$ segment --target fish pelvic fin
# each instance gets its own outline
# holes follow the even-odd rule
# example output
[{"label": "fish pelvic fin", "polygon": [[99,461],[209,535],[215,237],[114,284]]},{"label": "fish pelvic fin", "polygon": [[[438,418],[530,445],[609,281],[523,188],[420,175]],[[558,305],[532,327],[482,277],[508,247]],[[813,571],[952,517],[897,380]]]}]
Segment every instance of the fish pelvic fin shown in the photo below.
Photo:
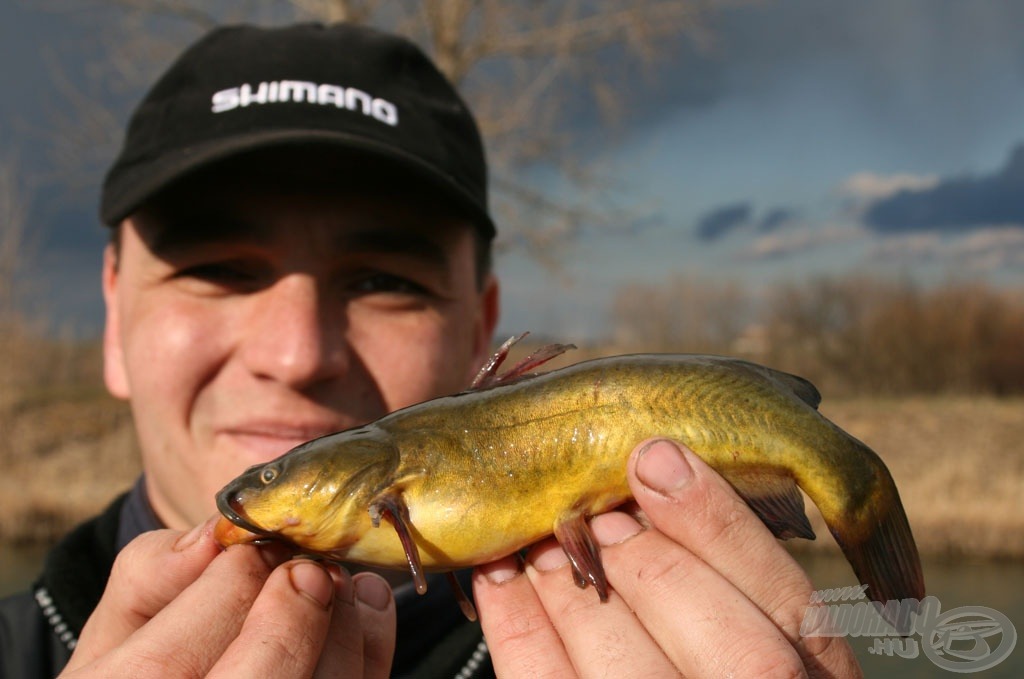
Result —
[{"label": "fish pelvic fin", "polygon": [[381,518],[387,519],[393,526],[402,544],[416,590],[421,595],[427,591],[427,584],[418,549],[411,531],[412,526],[408,509],[400,492],[392,490],[381,494],[370,503],[369,511],[373,527],[379,527]]},{"label": "fish pelvic fin", "polygon": [[869,529],[865,537],[859,538],[849,535],[842,525],[828,521],[829,528],[861,583],[868,585],[867,596],[883,605],[889,601],[913,599],[919,601],[925,597],[925,588],[919,555],[903,506],[893,485],[888,501],[880,503],[871,515]]},{"label": "fish pelvic fin", "polygon": [[606,602],[608,598],[608,584],[601,560],[599,546],[587,523],[585,514],[578,510],[571,510],[560,517],[555,523],[554,534],[569,560],[572,567],[575,584],[582,589],[592,584],[601,601]]},{"label": "fish pelvic fin", "polygon": [[724,475],[741,497],[776,537],[784,540],[796,537],[812,540],[816,537],[804,510],[804,499],[794,479],[774,470],[730,470]]},{"label": "fish pelvic fin", "polygon": [[445,574],[448,582],[451,588],[462,613],[469,621],[474,622],[478,619],[477,613],[474,604],[461,585],[454,571],[447,571]]}]

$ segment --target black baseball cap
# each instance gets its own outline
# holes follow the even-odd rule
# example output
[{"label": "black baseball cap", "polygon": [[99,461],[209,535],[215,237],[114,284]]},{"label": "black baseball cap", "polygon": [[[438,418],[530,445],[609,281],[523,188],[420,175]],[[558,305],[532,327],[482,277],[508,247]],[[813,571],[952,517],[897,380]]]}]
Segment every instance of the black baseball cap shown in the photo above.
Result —
[{"label": "black baseball cap", "polygon": [[100,216],[104,223],[115,226],[162,190],[198,170],[257,151],[295,147],[330,150],[389,164],[428,184],[463,211],[488,238],[495,234],[488,208],[486,159],[475,119],[452,85],[417,46],[403,38],[358,25],[342,24],[303,24],[274,28],[239,25],[215,29],[185,51],[147,93],[131,117],[121,151],[103,182]]}]

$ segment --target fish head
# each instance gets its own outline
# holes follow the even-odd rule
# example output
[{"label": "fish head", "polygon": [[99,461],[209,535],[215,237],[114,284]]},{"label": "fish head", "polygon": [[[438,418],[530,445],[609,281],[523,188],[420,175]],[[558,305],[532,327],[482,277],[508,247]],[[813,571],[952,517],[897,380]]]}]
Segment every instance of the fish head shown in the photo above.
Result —
[{"label": "fish head", "polygon": [[383,433],[371,427],[362,427],[319,438],[300,446],[272,461],[251,467],[221,490],[217,496],[217,506],[223,516],[214,533],[222,545],[269,539],[283,540],[304,552],[342,558],[347,547],[357,541],[372,525],[368,510],[369,503],[391,479],[398,464],[398,452]]}]

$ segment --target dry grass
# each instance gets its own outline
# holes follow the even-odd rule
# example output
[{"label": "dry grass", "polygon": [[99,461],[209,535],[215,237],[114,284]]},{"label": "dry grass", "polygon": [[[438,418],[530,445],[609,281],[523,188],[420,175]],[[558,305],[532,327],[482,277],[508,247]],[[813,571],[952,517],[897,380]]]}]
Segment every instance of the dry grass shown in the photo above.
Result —
[{"label": "dry grass", "polygon": [[99,392],[79,394],[69,399],[43,403],[22,409],[13,416],[7,411],[4,436],[10,447],[4,463],[5,473],[0,479],[0,497],[4,498],[5,511],[0,512],[0,542],[33,542],[53,540],[81,520],[98,512],[117,494],[129,487],[139,472],[140,466],[130,415],[126,406]]},{"label": "dry grass", "polygon": [[0,371],[0,464],[5,472],[0,477],[0,495],[4,500],[4,511],[0,513],[0,542],[33,542],[54,540],[83,518],[96,513],[119,492],[129,486],[140,470],[128,406],[109,397],[101,386],[99,346],[95,343],[49,338],[25,323],[7,325],[0,334],[0,346],[6,359]]}]

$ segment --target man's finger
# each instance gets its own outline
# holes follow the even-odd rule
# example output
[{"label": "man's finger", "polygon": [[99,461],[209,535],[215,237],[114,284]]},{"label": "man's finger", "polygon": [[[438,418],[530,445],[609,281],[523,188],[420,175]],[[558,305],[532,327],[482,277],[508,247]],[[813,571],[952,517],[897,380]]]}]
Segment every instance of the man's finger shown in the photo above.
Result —
[{"label": "man's finger", "polygon": [[845,642],[828,638],[800,639],[799,630],[813,587],[807,575],[729,484],[692,451],[668,440],[652,440],[637,447],[629,461],[629,481],[636,500],[649,519],[661,532],[700,558],[728,580],[769,617],[798,651],[812,674],[818,666],[848,667],[857,665],[852,652]]},{"label": "man's finger", "polygon": [[[554,540],[547,540],[531,550],[527,557],[526,573],[535,589],[581,679],[601,677],[641,678],[677,676],[678,672],[664,652],[641,624],[625,601],[613,587],[609,590],[607,600],[602,602],[593,587],[582,589],[575,584],[568,559],[561,546]],[[634,522],[637,532],[641,528]]]},{"label": "man's finger", "polygon": [[184,676],[204,676],[239,633],[248,614],[274,568],[287,559],[287,553],[247,544],[231,546],[217,556],[200,577],[118,648],[117,652],[126,658],[140,658],[153,665],[155,669],[172,667],[172,673]]},{"label": "man's finger", "polygon": [[575,675],[575,670],[558,634],[529,578],[524,573],[517,554],[475,569],[473,581],[474,597],[497,676],[564,677]]},{"label": "man's finger", "polygon": [[397,629],[396,604],[390,587],[383,577],[367,572],[358,574],[353,578],[360,625],[363,635],[363,676],[369,679],[384,679],[389,676],[395,650]]},{"label": "man's finger", "polygon": [[[212,677],[264,676],[284,679],[312,676],[323,649],[335,604],[335,584],[323,565],[310,560],[300,559],[282,565],[271,574],[251,607],[238,635],[224,651],[207,676]],[[349,635],[360,637],[358,625],[347,630]],[[361,677],[360,666],[344,676]],[[361,661],[361,647],[355,659]],[[341,663],[347,674],[350,669]]]},{"label": "man's finger", "polygon": [[69,672],[85,665],[116,647],[147,622],[196,580],[221,550],[212,538],[213,519],[186,533],[170,530],[161,530],[144,533],[127,545],[117,556],[104,594],[80,635],[76,649],[66,668]]}]

